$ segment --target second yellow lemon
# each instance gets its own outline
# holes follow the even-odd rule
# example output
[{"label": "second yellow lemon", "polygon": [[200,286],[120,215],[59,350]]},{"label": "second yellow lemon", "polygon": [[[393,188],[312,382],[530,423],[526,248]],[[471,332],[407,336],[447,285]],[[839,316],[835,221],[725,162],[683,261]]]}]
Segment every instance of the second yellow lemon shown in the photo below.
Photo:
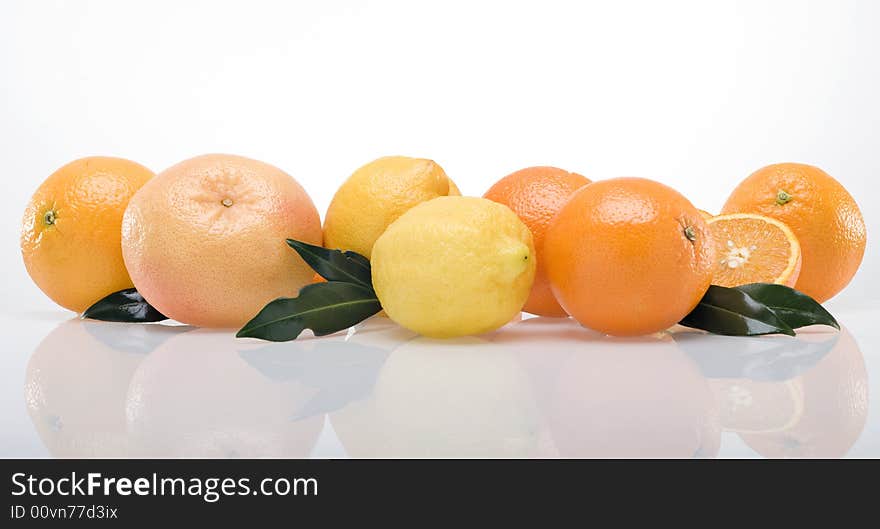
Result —
[{"label": "second yellow lemon", "polygon": [[486,199],[470,197],[440,197],[412,208],[391,224],[375,243],[372,253],[372,281],[380,302],[389,317],[400,325],[426,336],[442,338],[484,333],[501,327],[519,312],[529,295],[536,269],[535,249],[530,229],[507,207]]},{"label": "second yellow lemon", "polygon": [[389,225],[409,209],[421,203],[441,196],[460,195],[459,190],[438,164],[431,160],[401,156],[388,156],[372,161],[355,171],[336,192],[327,211],[324,224],[324,242],[326,247],[354,251],[369,258],[374,243]]}]

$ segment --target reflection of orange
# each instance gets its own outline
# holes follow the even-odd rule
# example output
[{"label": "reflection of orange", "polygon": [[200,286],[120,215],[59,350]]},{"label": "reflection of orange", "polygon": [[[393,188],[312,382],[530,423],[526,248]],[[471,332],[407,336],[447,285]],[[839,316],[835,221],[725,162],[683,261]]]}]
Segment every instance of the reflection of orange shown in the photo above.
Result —
[{"label": "reflection of orange", "polygon": [[719,405],[721,425],[724,429],[741,433],[768,433],[781,431],[797,423],[803,414],[803,387],[798,379],[779,382],[756,381],[748,379],[709,379],[709,384],[715,393]]},{"label": "reflection of orange", "polygon": [[80,320],[71,320],[61,324],[45,337],[31,356],[26,371],[25,396],[29,414],[40,437],[54,457],[123,457],[128,454],[129,448],[125,417],[126,392],[132,375],[145,356],[141,353],[116,350],[89,331],[89,326],[107,335],[109,343],[124,343],[129,339],[143,343],[140,327],[126,324],[88,322]]},{"label": "reflection of orange", "polygon": [[24,214],[21,238],[21,251],[28,272],[36,284],[57,304],[79,313],[110,293],[133,286],[123,261],[121,242],[121,226],[123,215],[130,198],[153,176],[152,171],[132,161],[109,157],[90,157],[74,161],[57,170],[35,192]]},{"label": "reflection of orange", "polygon": [[514,172],[498,181],[484,194],[484,198],[508,205],[529,228],[533,236],[538,261],[535,278],[530,295],[523,308],[524,311],[544,316],[563,317],[567,315],[556,300],[551,290],[543,258],[543,243],[545,233],[553,217],[563,206],[574,192],[591,181],[583,176],[553,167],[531,167]]},{"label": "reflection of orange", "polygon": [[633,339],[604,338],[589,346],[579,347],[560,371],[550,417],[550,423],[556,445],[562,457],[630,457],[665,458],[714,457],[720,448],[720,427],[714,400],[705,380],[688,357],[682,354],[669,336]]},{"label": "reflection of orange", "polygon": [[488,337],[490,341],[503,347],[510,354],[516,356],[527,372],[535,387],[537,400],[545,414],[549,406],[549,401],[562,368],[571,356],[575,355],[579,349],[590,345],[603,335],[585,329],[571,318],[533,317],[504,327]]},{"label": "reflection of orange", "polygon": [[[314,445],[323,426],[323,414],[296,421],[294,415],[317,391],[296,380],[273,380],[245,360],[239,352],[244,346],[229,333],[201,329],[174,336],[146,358],[133,376],[128,390],[126,411],[127,423],[139,456],[158,457],[307,457]],[[298,354],[297,349],[310,346],[307,340],[287,345],[292,355]]]},{"label": "reflection of orange", "polygon": [[677,323],[696,306],[710,284],[714,258],[714,248],[708,226],[700,213],[684,196],[663,184],[642,178],[615,178],[590,184],[577,191],[559,212],[548,229],[545,241],[546,264],[553,291],[562,307],[583,325],[608,334],[625,336],[647,334],[663,330]]},{"label": "reflection of orange", "polygon": [[774,218],[785,223],[798,238],[803,254],[803,265],[795,288],[822,302],[830,298],[847,285],[859,267],[865,250],[866,236],[864,220],[854,199],[838,181],[817,167],[794,163],[783,163],[768,166],[756,171],[737,186],[724,205],[722,213],[756,213]]},{"label": "reflection of orange", "polygon": [[[766,458],[803,457],[836,458],[844,456],[859,437],[865,425],[868,411],[868,386],[867,373],[863,358],[857,344],[848,331],[843,330],[834,348],[817,364],[801,376],[781,384],[799,388],[801,403],[799,416],[796,412],[782,428],[772,427],[772,431],[761,433],[740,433],[740,437],[751,447]],[[774,408],[780,417],[788,414],[779,407],[790,407],[789,402],[784,399],[777,401],[775,395],[782,393],[783,389],[775,388],[764,393],[757,391],[752,393],[756,398],[763,399],[752,407],[756,413],[767,415],[763,408]],[[737,420],[756,422],[753,418]],[[810,332],[802,335],[809,338]]]},{"label": "reflection of orange", "polygon": [[539,436],[535,457],[540,458],[554,458],[559,456],[550,432],[548,417],[552,408],[554,396],[561,371],[572,356],[579,354],[583,349],[592,345],[594,340],[601,338],[602,334],[589,331],[570,318],[532,317],[502,328],[489,337],[490,341],[504,348],[506,353],[516,358],[523,367],[530,381],[534,395],[541,417]]}]

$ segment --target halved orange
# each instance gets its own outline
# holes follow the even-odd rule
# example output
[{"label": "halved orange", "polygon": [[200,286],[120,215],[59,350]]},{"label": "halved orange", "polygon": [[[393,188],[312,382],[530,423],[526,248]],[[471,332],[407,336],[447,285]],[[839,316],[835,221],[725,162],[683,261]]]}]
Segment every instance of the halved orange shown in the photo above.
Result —
[{"label": "halved orange", "polygon": [[712,217],[706,220],[711,230],[716,250],[716,264],[714,270],[713,284],[729,287],[758,282],[783,284],[792,287],[796,283],[801,267],[801,251],[799,242],[790,228],[780,221],[765,216],[754,214],[738,213]]}]

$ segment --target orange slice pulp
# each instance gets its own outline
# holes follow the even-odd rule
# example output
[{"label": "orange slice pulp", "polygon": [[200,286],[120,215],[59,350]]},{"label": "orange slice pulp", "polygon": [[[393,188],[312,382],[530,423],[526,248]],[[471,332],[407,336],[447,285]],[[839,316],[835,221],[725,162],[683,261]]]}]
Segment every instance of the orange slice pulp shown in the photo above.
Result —
[{"label": "orange slice pulp", "polygon": [[706,220],[711,230],[716,250],[716,264],[714,273],[713,284],[729,287],[758,282],[783,284],[791,287],[796,283],[801,266],[801,251],[799,242],[790,228],[781,222],[772,218],[755,214],[739,213],[716,216]]}]

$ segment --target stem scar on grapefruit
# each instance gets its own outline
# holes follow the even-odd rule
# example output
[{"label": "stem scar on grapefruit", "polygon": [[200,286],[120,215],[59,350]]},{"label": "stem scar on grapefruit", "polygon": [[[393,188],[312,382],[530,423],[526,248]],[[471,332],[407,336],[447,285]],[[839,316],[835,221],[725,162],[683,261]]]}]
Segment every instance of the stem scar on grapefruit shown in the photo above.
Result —
[{"label": "stem scar on grapefruit", "polygon": [[299,289],[312,281],[313,270],[284,243],[287,237],[318,245],[323,242],[318,212],[304,189],[290,176],[274,166],[255,160],[233,155],[209,154],[186,160],[160,173],[133,197],[125,213],[122,225],[123,256],[135,286],[148,302],[168,317],[187,324],[206,327],[239,327],[249,320],[267,303],[275,298],[295,296]]},{"label": "stem scar on grapefruit", "polygon": [[553,218],[574,192],[591,182],[585,176],[554,167],[539,166],[526,168],[515,172],[499,180],[484,194],[484,198],[506,205],[526,224],[532,233],[536,251],[537,267],[534,282],[528,299],[523,307],[524,311],[538,315],[552,317],[563,317],[568,316],[553,295],[548,278],[543,256],[543,243],[548,226]]},{"label": "stem scar on grapefruit", "polygon": [[23,260],[29,274],[38,287],[50,298],[63,307],[80,313],[105,295],[134,286],[124,264],[120,239],[120,229],[125,208],[136,191],[155,175],[152,171],[132,161],[111,157],[87,157],[68,163],[49,176],[35,192],[24,212],[20,244]]},{"label": "stem scar on grapefruit", "polygon": [[775,283],[793,287],[797,281],[801,266],[801,254],[800,245],[795,235],[785,224],[772,218],[754,214],[728,214],[707,219],[715,245],[716,259],[714,270],[713,284],[726,287],[732,287],[752,283]]},{"label": "stem scar on grapefruit", "polygon": [[544,244],[545,258],[552,289],[563,309],[585,326],[607,334],[624,336],[648,334],[664,330],[678,322],[696,306],[710,285],[715,254],[710,231],[702,215],[686,198],[671,188],[651,180],[640,178],[616,178],[590,184],[577,191],[554,218],[548,230]]}]

